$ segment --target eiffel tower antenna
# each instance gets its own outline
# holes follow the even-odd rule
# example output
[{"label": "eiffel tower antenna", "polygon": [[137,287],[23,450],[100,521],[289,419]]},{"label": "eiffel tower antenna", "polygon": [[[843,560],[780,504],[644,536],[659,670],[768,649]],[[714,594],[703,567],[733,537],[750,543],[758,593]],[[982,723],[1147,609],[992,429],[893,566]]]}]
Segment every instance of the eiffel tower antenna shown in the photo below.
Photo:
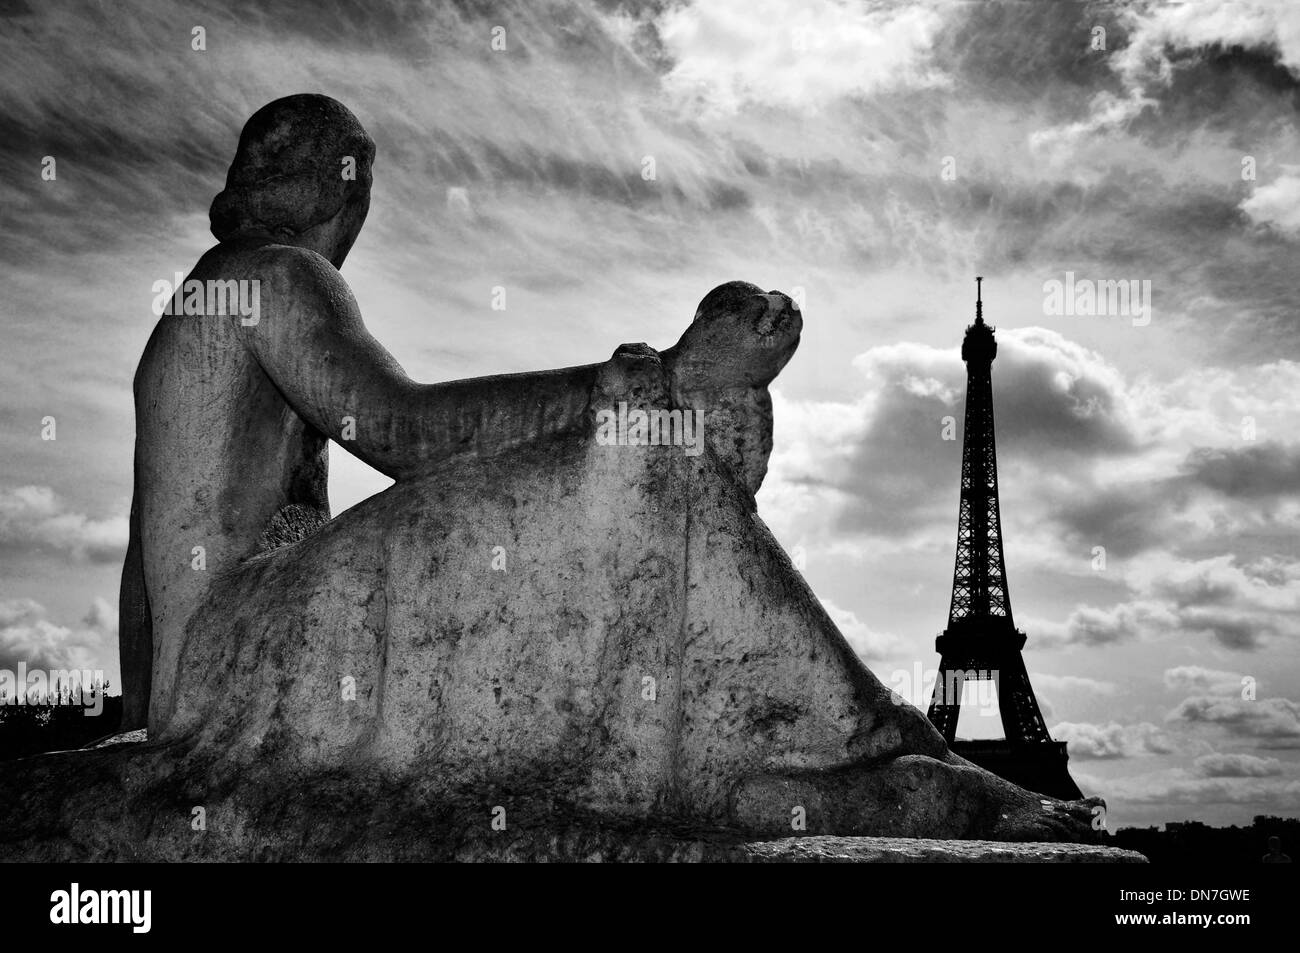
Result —
[{"label": "eiffel tower antenna", "polygon": [[[941,660],[928,717],[956,753],[1030,790],[1070,800],[1082,796],[1068,772],[1066,744],[1051,740],[1032,689],[1021,652],[1027,639],[1014,625],[1003,552],[990,369],[997,352],[995,328],[984,323],[982,313],[982,277],[977,277],[976,320],[967,327],[960,354],[968,367],[957,545],[948,627],[935,641]],[[956,734],[965,680],[993,680],[1005,738],[1001,741],[956,741]]]}]

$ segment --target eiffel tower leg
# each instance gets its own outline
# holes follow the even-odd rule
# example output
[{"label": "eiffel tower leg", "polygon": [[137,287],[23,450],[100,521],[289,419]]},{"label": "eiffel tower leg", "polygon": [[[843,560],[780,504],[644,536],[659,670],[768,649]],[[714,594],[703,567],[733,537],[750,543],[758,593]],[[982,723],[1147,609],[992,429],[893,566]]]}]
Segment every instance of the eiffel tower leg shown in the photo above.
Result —
[{"label": "eiffel tower leg", "polygon": [[1022,657],[1017,652],[1014,657],[1004,659],[998,675],[998,702],[1006,739],[1013,743],[1045,743],[1051,740],[1034,695]]},{"label": "eiffel tower leg", "polygon": [[[959,671],[954,660],[945,657],[942,659],[927,715],[930,721],[943,736],[946,743],[951,746],[955,739],[959,719],[962,688],[962,681],[953,675]],[[950,686],[954,687],[956,691],[947,691]]]}]

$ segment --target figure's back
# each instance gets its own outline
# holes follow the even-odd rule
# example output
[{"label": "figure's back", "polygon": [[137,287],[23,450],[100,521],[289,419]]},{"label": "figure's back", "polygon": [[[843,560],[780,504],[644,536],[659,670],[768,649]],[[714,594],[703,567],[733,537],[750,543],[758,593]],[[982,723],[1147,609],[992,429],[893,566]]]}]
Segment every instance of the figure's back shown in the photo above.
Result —
[{"label": "figure's back", "polygon": [[[305,535],[328,518],[325,476],[326,443],[319,416],[304,420],[269,376],[258,328],[232,307],[218,314],[205,293],[205,308],[183,308],[160,319],[139,366],[135,382],[137,437],[130,541],[123,572],[119,612],[125,728],[165,726],[183,624],[208,590],[208,581],[260,551]],[[332,303],[353,304],[337,273],[368,212],[374,143],[353,114],[338,101],[316,94],[298,94],[273,101],[255,112],[244,126],[224,186],[208,209],[211,231],[220,244],[204,255],[187,279],[219,284],[218,294],[253,280],[275,284],[280,306],[315,316],[323,288]],[[284,323],[275,327],[286,336],[276,342],[290,382],[314,370]],[[262,296],[260,322],[272,321],[274,307]]]},{"label": "figure's back", "polygon": [[[232,305],[217,309],[235,313],[165,314],[156,325],[136,373],[136,508],[140,556],[152,627],[155,673],[174,667],[184,622],[206,595],[209,579],[233,569],[252,556],[328,519],[326,439],[297,415],[258,364],[245,339],[264,321],[275,321],[274,308],[256,290],[278,263],[272,249],[215,247],[202,258],[185,281],[187,291],[201,281],[205,290],[225,282],[218,291],[243,289],[245,303],[255,293],[260,313],[244,316]],[[156,694],[152,705],[165,715],[171,700]]]}]

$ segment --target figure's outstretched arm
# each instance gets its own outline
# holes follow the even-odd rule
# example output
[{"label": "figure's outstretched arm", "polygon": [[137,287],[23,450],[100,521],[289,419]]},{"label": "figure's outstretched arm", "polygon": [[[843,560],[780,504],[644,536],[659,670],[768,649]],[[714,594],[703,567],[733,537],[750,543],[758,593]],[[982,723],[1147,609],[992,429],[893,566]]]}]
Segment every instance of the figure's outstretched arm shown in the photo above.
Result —
[{"label": "figure's outstretched arm", "polygon": [[347,284],[329,262],[309,251],[280,249],[273,252],[278,260],[261,286],[261,317],[257,324],[242,329],[251,351],[290,404],[305,420],[368,464],[396,480],[418,475],[432,463],[460,454],[486,455],[545,436],[567,432],[581,425],[601,364],[422,385],[408,377],[395,359],[368,333]]}]

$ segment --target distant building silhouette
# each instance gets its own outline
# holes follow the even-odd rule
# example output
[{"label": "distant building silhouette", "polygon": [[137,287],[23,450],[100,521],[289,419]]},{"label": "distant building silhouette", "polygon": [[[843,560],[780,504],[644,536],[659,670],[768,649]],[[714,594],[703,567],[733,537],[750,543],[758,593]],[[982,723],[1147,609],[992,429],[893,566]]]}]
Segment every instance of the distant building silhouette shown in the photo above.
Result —
[{"label": "distant building silhouette", "polygon": [[1261,863],[1290,863],[1290,857],[1282,851],[1282,845],[1300,843],[1300,819],[1257,815],[1249,827],[1214,827],[1199,821],[1168,822],[1163,828],[1120,828],[1109,840],[1110,845],[1140,852],[1156,865],[1214,864],[1255,865]]},{"label": "distant building silhouette", "polygon": [[[1014,627],[1002,546],[990,368],[997,352],[994,328],[984,323],[982,312],[982,278],[977,278],[976,319],[966,330],[961,356],[968,366],[957,547],[948,628],[935,640],[941,663],[928,716],[956,753],[1029,790],[1064,799],[1081,798],[1081,792],[1068,773],[1066,743],[1051,740],[1030,683],[1021,653],[1027,637]],[[1005,739],[996,741],[956,741],[964,682],[972,680],[994,681]]]}]

